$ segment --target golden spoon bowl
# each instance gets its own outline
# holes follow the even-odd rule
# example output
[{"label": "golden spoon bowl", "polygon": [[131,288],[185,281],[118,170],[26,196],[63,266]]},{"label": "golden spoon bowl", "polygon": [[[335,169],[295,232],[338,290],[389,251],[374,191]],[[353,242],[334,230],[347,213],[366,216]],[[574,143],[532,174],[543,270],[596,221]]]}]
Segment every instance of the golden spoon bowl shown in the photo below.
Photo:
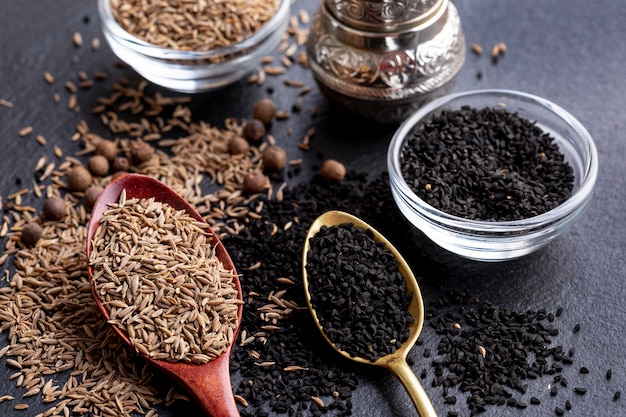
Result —
[{"label": "golden spoon bowl", "polygon": [[[302,274],[306,301],[315,323],[326,341],[338,352],[346,358],[357,362],[386,368],[396,375],[408,393],[420,416],[425,417],[436,416],[436,413],[427,395],[416,376],[406,361],[408,353],[417,341],[423,325],[424,315],[423,300],[415,277],[405,260],[387,239],[372,227],[362,220],[350,214],[340,211],[328,211],[317,218],[309,228],[304,244],[302,259]],[[316,235],[322,226],[337,226],[346,223],[352,224],[354,227],[372,231],[375,241],[384,243],[386,248],[391,251],[397,261],[400,272],[406,284],[407,292],[414,294],[407,310],[413,318],[413,322],[409,327],[409,337],[395,352],[381,357],[373,362],[365,358],[354,356],[345,351],[338,348],[333,341],[328,338],[319,321],[316,311],[312,305],[306,268],[307,262],[307,255],[310,250],[310,239]]]}]

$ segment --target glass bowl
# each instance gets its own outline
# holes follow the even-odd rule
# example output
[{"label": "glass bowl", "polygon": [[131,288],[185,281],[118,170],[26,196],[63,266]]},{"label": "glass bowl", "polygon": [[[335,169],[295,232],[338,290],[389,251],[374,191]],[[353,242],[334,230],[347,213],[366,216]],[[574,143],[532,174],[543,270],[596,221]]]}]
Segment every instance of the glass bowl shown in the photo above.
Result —
[{"label": "glass bowl", "polygon": [[[403,215],[418,229],[437,244],[447,250],[467,258],[482,261],[503,261],[520,257],[539,249],[570,228],[586,209],[592,196],[598,170],[597,151],[592,138],[582,124],[564,109],[542,98],[525,93],[507,90],[483,90],[451,94],[432,101],[409,117],[395,132],[388,150],[387,161],[393,198]],[[467,105],[479,109],[487,107],[505,107],[508,111],[535,122],[538,127],[551,135],[573,170],[574,184],[571,197],[551,210],[533,217],[512,221],[487,221],[466,219],[443,212],[426,203],[415,194],[403,178],[401,168],[401,158],[405,141],[410,138],[421,121],[444,109],[455,110]]]},{"label": "glass bowl", "polygon": [[190,51],[171,49],[150,44],[125,31],[117,22],[111,11],[110,0],[98,0],[98,10],[104,35],[114,54],[147,80],[174,91],[185,93],[196,93],[214,90],[235,82],[243,78],[257,66],[263,57],[272,53],[279,43],[287,27],[290,15],[290,0],[280,0],[276,13],[269,21],[251,36],[236,44],[207,51]]}]

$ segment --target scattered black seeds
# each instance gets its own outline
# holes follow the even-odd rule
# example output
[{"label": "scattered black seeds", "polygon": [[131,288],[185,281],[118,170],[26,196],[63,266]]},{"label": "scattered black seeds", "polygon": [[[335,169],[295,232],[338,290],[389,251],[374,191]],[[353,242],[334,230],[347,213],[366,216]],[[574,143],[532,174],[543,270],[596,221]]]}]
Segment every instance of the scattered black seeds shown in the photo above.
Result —
[{"label": "scattered black seeds", "polygon": [[[563,361],[563,346],[551,347],[551,337],[558,334],[558,330],[549,320],[551,315],[544,310],[516,312],[479,299],[465,291],[451,291],[428,306],[426,312],[427,324],[437,332],[441,338],[437,346],[437,355],[431,360],[434,376],[431,381],[432,386],[441,386],[445,389],[455,387],[468,396],[466,402],[472,416],[491,405],[506,405],[521,408],[528,406],[517,397],[529,391],[526,380],[539,378],[545,375],[553,375],[555,383],[562,380],[561,372],[563,368],[558,362]],[[530,404],[541,404],[537,397],[531,397]],[[559,389],[553,385],[555,396]]]},{"label": "scattered black seeds", "polygon": [[565,407],[566,410],[570,411],[572,408],[572,406],[570,400],[566,400]]},{"label": "scattered black seeds", "polygon": [[459,415],[460,414],[456,411],[451,410],[447,412],[447,416],[450,417],[458,417]]},{"label": "scattered black seeds", "polygon": [[561,378],[560,379],[560,383],[563,387],[567,387],[568,386],[568,382],[567,378],[563,377]]},{"label": "scattered black seeds", "polygon": [[583,366],[583,367],[580,368],[579,372],[582,374],[588,374],[589,372],[588,368],[587,368]]},{"label": "scattered black seeds", "polygon": [[620,399],[621,395],[621,391],[617,391],[614,393],[613,400],[614,401],[616,401]]},{"label": "scattered black seeds", "polygon": [[552,396],[556,396],[558,393],[558,389],[556,385],[553,385],[550,389],[550,395]]},{"label": "scattered black seeds", "polygon": [[338,348],[347,352],[351,355],[365,358],[373,362],[379,358],[394,352],[408,339],[409,331],[408,327],[413,321],[408,309],[413,293],[407,294],[406,286],[395,257],[384,245],[375,241],[371,230],[363,230],[350,224],[329,227],[323,226],[316,235],[311,238],[306,267],[309,280],[309,290],[312,305],[316,311],[321,326],[328,337]]},{"label": "scattered black seeds", "polygon": [[565,160],[551,136],[538,127],[535,123],[505,109],[497,108],[475,109],[467,106],[457,110],[444,110],[421,123],[403,146],[401,157],[402,176],[412,190],[428,204],[447,213],[464,218],[491,221],[517,220],[532,217],[550,210],[569,198],[573,189],[574,177],[572,168]]},{"label": "scattered black seeds", "polygon": [[563,416],[564,414],[564,410],[561,408],[557,406],[555,409],[555,414],[558,416]]},{"label": "scattered black seeds", "polygon": [[556,317],[560,317],[562,314],[564,309],[562,308],[564,307],[559,306],[556,311],[555,314]]},{"label": "scattered black seeds", "polygon": [[579,387],[575,387],[574,390],[575,393],[581,395],[582,395],[586,394],[587,390],[586,388]]},{"label": "scattered black seeds", "polygon": [[609,368],[606,373],[606,379],[609,380],[611,379],[612,375],[612,370]]},{"label": "scattered black seeds", "polygon": [[574,326],[573,331],[573,333],[578,333],[580,331],[581,327],[579,323],[578,323]]}]

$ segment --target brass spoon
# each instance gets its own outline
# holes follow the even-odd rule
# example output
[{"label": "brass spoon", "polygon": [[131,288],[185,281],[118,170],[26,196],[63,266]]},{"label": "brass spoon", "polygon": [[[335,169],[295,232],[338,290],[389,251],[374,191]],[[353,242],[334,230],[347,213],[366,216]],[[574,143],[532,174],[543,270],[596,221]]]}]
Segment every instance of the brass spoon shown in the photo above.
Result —
[{"label": "brass spoon", "polygon": [[[146,355],[139,353],[145,360],[171,376],[179,383],[195,398],[202,409],[212,417],[228,417],[239,416],[232,389],[229,366],[229,359],[232,348],[232,342],[228,349],[215,359],[204,364],[195,364],[180,362],[171,362],[153,359]],[[108,204],[118,202],[122,190],[126,190],[127,198],[149,198],[153,197],[158,201],[167,203],[178,210],[184,210],[197,220],[206,223],[200,214],[180,196],[171,189],[159,181],[150,177],[136,174],[127,174],[112,181],[104,190],[94,205],[88,225],[87,236],[87,259],[89,259],[92,251],[92,241],[104,213],[108,208]],[[206,228],[213,238],[212,240],[216,246],[215,253],[226,269],[233,270],[239,300],[242,299],[241,287],[232,261],[220,240],[207,223]],[[92,293],[99,309],[107,321],[110,317],[109,313],[98,296],[92,281]],[[125,332],[116,326],[112,326],[115,331],[122,339],[128,345],[132,348],[132,344]],[[240,325],[243,308],[241,303],[238,309],[238,322]],[[88,266],[88,273],[91,281],[93,273],[92,266]],[[233,335],[233,342],[237,338],[238,328]]]},{"label": "brass spoon", "polygon": [[[423,325],[424,315],[423,303],[417,282],[407,263],[393,246],[377,231],[359,218],[341,211],[328,211],[317,218],[309,228],[304,245],[302,260],[303,280],[306,301],[309,309],[318,328],[327,342],[338,352],[345,357],[363,364],[369,364],[386,368],[396,375],[406,390],[421,417],[436,417],[436,413],[427,395],[416,376],[406,361],[408,353],[417,340]],[[413,292],[413,297],[408,308],[414,322],[409,326],[409,338],[393,353],[379,358],[374,362],[364,358],[352,356],[347,352],[338,348],[328,337],[320,324],[316,311],[312,306],[306,269],[307,255],[310,249],[309,240],[318,233],[322,226],[337,226],[346,223],[350,223],[359,228],[372,230],[374,240],[385,244],[386,248],[390,250],[395,257],[399,266],[399,270],[404,279],[408,292]]]}]

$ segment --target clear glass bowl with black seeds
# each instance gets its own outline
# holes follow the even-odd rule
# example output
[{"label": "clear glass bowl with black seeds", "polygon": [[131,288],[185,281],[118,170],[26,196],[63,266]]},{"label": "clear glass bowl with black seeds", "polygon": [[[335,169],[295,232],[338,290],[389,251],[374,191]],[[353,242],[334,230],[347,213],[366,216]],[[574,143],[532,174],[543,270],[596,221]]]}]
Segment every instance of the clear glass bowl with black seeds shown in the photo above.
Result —
[{"label": "clear glass bowl with black seeds", "polygon": [[395,133],[388,150],[387,161],[393,198],[403,215],[418,229],[434,242],[447,250],[467,258],[482,261],[503,261],[520,257],[539,249],[570,228],[586,209],[592,196],[598,170],[597,151],[592,138],[583,125],[563,108],[537,96],[509,90],[480,90],[452,94],[433,101],[417,111],[402,124]]},{"label": "clear glass bowl with black seeds", "polygon": [[290,16],[290,0],[276,0],[278,5],[275,14],[256,31],[241,41],[232,45],[208,50],[184,50],[159,46],[145,41],[123,29],[114,16],[110,0],[98,0],[98,11],[104,36],[114,54],[148,81],[177,92],[186,93],[197,93],[215,90],[236,82],[248,75],[259,65],[263,57],[271,55],[278,45],[287,27]]}]

